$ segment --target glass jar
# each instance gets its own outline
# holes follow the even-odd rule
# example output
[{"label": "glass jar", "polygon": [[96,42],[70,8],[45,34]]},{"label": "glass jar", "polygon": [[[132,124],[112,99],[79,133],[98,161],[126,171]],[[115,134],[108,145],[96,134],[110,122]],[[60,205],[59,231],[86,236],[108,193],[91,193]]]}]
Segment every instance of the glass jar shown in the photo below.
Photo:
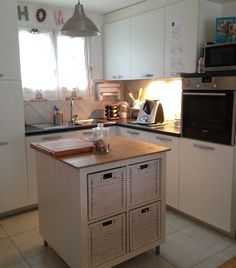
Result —
[{"label": "glass jar", "polygon": [[97,127],[92,129],[93,133],[93,151],[96,153],[105,153],[109,152],[109,145],[108,140],[109,132],[109,128],[105,128],[103,125],[103,123],[98,123]]}]

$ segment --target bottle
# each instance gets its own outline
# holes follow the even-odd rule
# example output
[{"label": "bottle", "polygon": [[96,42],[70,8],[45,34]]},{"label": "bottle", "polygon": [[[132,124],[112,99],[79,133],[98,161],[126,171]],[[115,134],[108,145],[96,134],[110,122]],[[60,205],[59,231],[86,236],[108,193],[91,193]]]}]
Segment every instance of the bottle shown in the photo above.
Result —
[{"label": "bottle", "polygon": [[198,73],[204,73],[204,58],[199,58],[198,63],[198,67],[197,70],[198,68]]},{"label": "bottle", "polygon": [[109,128],[105,128],[103,125],[103,123],[98,123],[97,127],[92,129],[93,133],[93,149],[94,153],[105,153],[109,152],[109,145],[108,140],[109,132]]}]

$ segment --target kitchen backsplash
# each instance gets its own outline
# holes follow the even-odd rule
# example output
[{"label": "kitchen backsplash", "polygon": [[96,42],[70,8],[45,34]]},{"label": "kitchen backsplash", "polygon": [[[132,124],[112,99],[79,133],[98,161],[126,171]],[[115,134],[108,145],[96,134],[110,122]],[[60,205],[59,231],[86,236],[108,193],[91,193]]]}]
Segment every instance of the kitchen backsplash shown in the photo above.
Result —
[{"label": "kitchen backsplash", "polygon": [[[58,101],[36,102],[24,102],[25,118],[25,123],[28,124],[44,123],[48,123],[53,121],[53,105],[56,105],[63,114],[63,121],[70,121],[70,101]],[[86,97],[81,100],[75,100],[74,103],[75,103],[73,113],[78,115],[78,119],[93,118],[103,118],[105,103],[100,101],[92,100],[94,99],[90,97]]]}]

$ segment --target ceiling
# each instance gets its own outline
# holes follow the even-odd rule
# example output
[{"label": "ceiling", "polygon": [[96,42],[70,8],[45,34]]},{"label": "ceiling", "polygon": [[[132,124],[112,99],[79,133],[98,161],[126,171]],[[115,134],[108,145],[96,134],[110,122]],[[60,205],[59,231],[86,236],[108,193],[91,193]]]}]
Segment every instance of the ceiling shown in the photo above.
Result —
[{"label": "ceiling", "polygon": [[[138,3],[146,1],[147,0],[81,0],[80,2],[84,7],[86,12],[87,11],[103,14],[106,14],[116,10],[124,8]],[[77,2],[78,4],[78,0],[29,0],[26,2],[38,3],[51,5],[58,6],[70,7],[74,7]]]}]

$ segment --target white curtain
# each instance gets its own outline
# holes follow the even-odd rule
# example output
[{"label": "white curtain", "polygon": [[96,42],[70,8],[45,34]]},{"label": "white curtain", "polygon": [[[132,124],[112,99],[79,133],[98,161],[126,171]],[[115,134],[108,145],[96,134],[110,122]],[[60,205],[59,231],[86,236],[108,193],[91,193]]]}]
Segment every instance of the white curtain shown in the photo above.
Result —
[{"label": "white curtain", "polygon": [[88,89],[88,73],[86,51],[86,45],[85,38],[70,37],[61,35],[57,35],[57,51],[58,73],[58,77],[59,87],[62,98],[66,97],[70,97],[72,91],[76,91],[77,95],[80,91],[84,91]]},{"label": "white curtain", "polygon": [[48,32],[31,33],[27,30],[20,30],[19,33],[20,57],[21,67],[21,72],[22,84],[24,92],[24,99],[27,100],[34,99],[36,90],[42,90],[44,98],[58,99],[58,87],[56,67],[56,59],[55,48],[53,40],[53,34]]},{"label": "white curtain", "polygon": [[23,29],[19,31],[20,56],[21,68],[21,74],[23,89],[24,100],[34,100],[37,96],[37,92],[41,90],[43,98],[50,100],[64,99],[72,96],[79,95],[79,91],[83,91],[88,90],[88,74],[87,61],[86,42],[85,38],[73,38],[61,35],[55,35],[51,32],[44,32],[32,33],[28,30]]}]

